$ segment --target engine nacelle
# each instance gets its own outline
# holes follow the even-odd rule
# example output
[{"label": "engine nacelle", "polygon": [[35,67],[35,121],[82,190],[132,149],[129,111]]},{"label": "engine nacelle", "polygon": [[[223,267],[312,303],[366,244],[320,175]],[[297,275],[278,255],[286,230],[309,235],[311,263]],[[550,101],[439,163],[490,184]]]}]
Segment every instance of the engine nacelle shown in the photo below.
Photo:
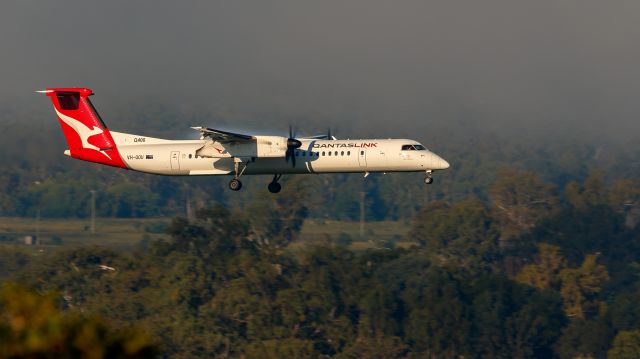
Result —
[{"label": "engine nacelle", "polygon": [[253,141],[230,143],[221,143],[208,139],[203,147],[196,151],[197,156],[214,158],[235,157],[285,157],[287,149],[287,142],[288,138],[280,136],[254,136],[257,140]]},{"label": "engine nacelle", "polygon": [[280,136],[256,136],[256,157],[283,157],[286,155],[287,147],[287,138]]}]

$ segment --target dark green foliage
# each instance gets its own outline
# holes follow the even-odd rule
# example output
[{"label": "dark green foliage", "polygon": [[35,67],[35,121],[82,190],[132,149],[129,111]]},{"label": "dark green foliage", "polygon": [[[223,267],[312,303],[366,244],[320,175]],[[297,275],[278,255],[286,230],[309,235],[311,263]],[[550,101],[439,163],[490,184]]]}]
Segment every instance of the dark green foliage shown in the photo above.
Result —
[{"label": "dark green foliage", "polygon": [[437,255],[442,262],[471,267],[484,266],[491,263],[498,254],[498,232],[494,226],[491,215],[483,203],[475,199],[471,199],[450,205],[444,202],[435,202],[426,206],[418,217],[409,235],[411,239],[417,241],[428,251]]},{"label": "dark green foliage", "polygon": [[41,295],[15,285],[4,284],[0,289],[0,358],[141,358],[155,358],[158,352],[147,335],[139,329],[127,328],[114,328],[97,317],[85,317],[75,313],[62,314],[56,307],[56,298],[53,294]]},{"label": "dark green foliage", "polygon": [[276,247],[253,239],[247,218],[217,206],[198,212],[195,223],[177,217],[168,229],[171,239],[153,243],[148,254],[135,256],[94,248],[61,251],[29,266],[21,280],[45,289],[55,289],[62,294],[62,302],[69,311],[81,310],[99,314],[117,323],[135,322],[157,337],[162,351],[172,357],[210,357],[215,356],[293,358],[329,355],[378,358],[416,356],[455,357],[504,356],[512,352],[516,357],[529,358],[549,355],[566,320],[559,295],[543,292],[518,284],[501,275],[473,274],[450,265],[444,267],[433,263],[429,251],[379,250],[357,254],[340,247],[315,247],[296,258]]},{"label": "dark green foliage", "polygon": [[[264,189],[271,177],[248,177],[240,194],[226,191],[227,178],[176,178],[145,175],[64,159],[51,151],[17,152],[10,146],[4,150],[12,160],[0,175],[0,214],[4,216],[88,217],[92,190],[97,190],[97,215],[108,217],[147,217],[185,214],[187,206],[197,209],[194,217],[176,217],[170,225],[150,224],[144,229],[151,234],[167,233],[163,240],[145,240],[133,254],[102,248],[48,248],[43,253],[3,243],[0,247],[0,280],[14,279],[42,290],[57,290],[59,304],[69,315],[79,312],[102,316],[118,327],[135,322],[156,338],[165,357],[315,358],[324,356],[343,358],[516,358],[635,357],[640,326],[639,295],[640,191],[638,166],[633,165],[638,150],[606,149],[607,161],[595,161],[595,145],[507,138],[483,132],[473,136],[434,138],[434,149],[452,163],[451,170],[435,173],[435,184],[426,187],[420,174],[331,175],[283,177],[283,191],[275,197]],[[354,252],[344,248],[354,239],[341,235],[335,246],[288,245],[296,240],[305,218],[351,220],[360,219],[361,191],[364,195],[366,220],[398,219],[412,228],[396,249],[394,241],[376,243],[377,250]],[[149,135],[172,137],[161,131],[174,125],[161,108],[146,109],[133,117],[131,132],[156,130]],[[65,149],[62,137],[53,140],[29,128],[43,148]],[[417,245],[410,249],[398,248],[408,241]]]},{"label": "dark green foliage", "polygon": [[349,234],[343,232],[339,234],[336,240],[336,244],[342,246],[347,247],[352,244],[353,240]]},{"label": "dark green foliage", "polygon": [[62,238],[59,236],[55,235],[51,237],[51,244],[56,245],[62,245],[64,242]]},{"label": "dark green foliage", "polygon": [[[171,357],[250,357],[297,358],[331,356],[344,358],[499,357],[527,358],[626,357],[634,353],[640,321],[638,303],[638,230],[628,218],[633,212],[620,205],[634,200],[635,192],[614,184],[614,191],[592,179],[584,184],[572,184],[553,211],[528,208],[521,199],[510,201],[504,192],[499,203],[511,203],[515,216],[475,198],[457,202],[436,201],[424,207],[413,222],[409,238],[420,245],[409,249],[381,248],[354,253],[342,245],[311,247],[290,251],[288,245],[296,237],[314,197],[267,197],[248,211],[237,211],[220,204],[196,211],[194,220],[176,217],[166,229],[168,238],[146,242],[139,253],[121,253],[103,248],[75,248],[37,254],[6,245],[0,255],[4,278],[12,278],[44,290],[57,290],[64,310],[94,313],[120,325],[135,322],[157,337],[163,353]],[[303,196],[309,183],[290,181],[291,187]],[[526,174],[522,175],[540,188],[548,187]]]},{"label": "dark green foliage", "polygon": [[575,358],[581,356],[592,356],[598,358],[602,358],[606,356],[606,351],[610,348],[613,332],[606,322],[599,320],[577,320],[570,323],[565,329],[556,346],[556,352],[560,358]]},{"label": "dark green foliage", "polygon": [[614,339],[612,347],[607,353],[607,357],[611,359],[631,359],[640,357],[640,330],[635,330],[631,331],[621,331]]}]

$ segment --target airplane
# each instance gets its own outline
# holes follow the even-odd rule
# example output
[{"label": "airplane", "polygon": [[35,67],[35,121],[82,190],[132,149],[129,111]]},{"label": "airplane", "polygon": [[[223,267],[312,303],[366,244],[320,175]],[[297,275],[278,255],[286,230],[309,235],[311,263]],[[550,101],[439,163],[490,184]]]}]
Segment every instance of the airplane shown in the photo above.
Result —
[{"label": "airplane", "polygon": [[233,175],[228,187],[235,192],[242,188],[241,175],[274,175],[268,186],[270,193],[279,193],[282,187],[279,181],[283,174],[360,173],[366,177],[371,172],[425,172],[425,184],[433,183],[432,172],[449,168],[449,163],[416,141],[407,139],[379,139],[337,140],[332,134],[296,138],[289,126],[289,137],[240,134],[201,126],[192,128],[200,133],[200,140],[170,140],[110,131],[89,99],[93,91],[87,88],[48,88],[39,92],[50,97],[68,145],[64,154],[73,158],[120,168],[153,174],[178,176]]}]

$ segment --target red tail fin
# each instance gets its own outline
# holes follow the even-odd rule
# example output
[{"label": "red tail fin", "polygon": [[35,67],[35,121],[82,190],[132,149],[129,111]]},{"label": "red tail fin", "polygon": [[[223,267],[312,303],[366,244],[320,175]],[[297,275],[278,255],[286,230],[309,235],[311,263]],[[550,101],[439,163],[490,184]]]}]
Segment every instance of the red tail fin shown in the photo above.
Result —
[{"label": "red tail fin", "polygon": [[94,94],[91,89],[83,88],[48,88],[44,93],[51,98],[55,110],[59,119],[65,137],[67,141],[71,157],[84,160],[127,169],[117,149],[114,141],[109,131],[90,101],[88,97]]}]

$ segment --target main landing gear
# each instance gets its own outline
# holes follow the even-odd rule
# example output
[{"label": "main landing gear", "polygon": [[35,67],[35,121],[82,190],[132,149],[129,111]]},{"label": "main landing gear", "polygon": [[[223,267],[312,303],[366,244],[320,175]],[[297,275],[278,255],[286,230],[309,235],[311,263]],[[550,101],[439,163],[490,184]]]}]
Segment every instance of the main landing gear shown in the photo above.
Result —
[{"label": "main landing gear", "polygon": [[278,181],[281,177],[283,175],[279,174],[275,174],[273,180],[268,184],[268,188],[269,192],[274,193],[278,193],[280,192],[282,187],[280,183]]},{"label": "main landing gear", "polygon": [[242,183],[239,179],[240,177],[243,173],[246,168],[246,163],[242,168],[242,170],[239,170],[241,161],[239,158],[234,158],[234,177],[229,183],[229,188],[234,191],[239,191],[242,187]]},{"label": "main landing gear", "polygon": [[242,187],[242,183],[239,179],[235,178],[229,182],[229,188],[234,191],[239,191]]},{"label": "main landing gear", "polygon": [[425,174],[425,178],[424,180],[425,184],[429,184],[433,183],[432,172],[432,170],[427,170]]}]

